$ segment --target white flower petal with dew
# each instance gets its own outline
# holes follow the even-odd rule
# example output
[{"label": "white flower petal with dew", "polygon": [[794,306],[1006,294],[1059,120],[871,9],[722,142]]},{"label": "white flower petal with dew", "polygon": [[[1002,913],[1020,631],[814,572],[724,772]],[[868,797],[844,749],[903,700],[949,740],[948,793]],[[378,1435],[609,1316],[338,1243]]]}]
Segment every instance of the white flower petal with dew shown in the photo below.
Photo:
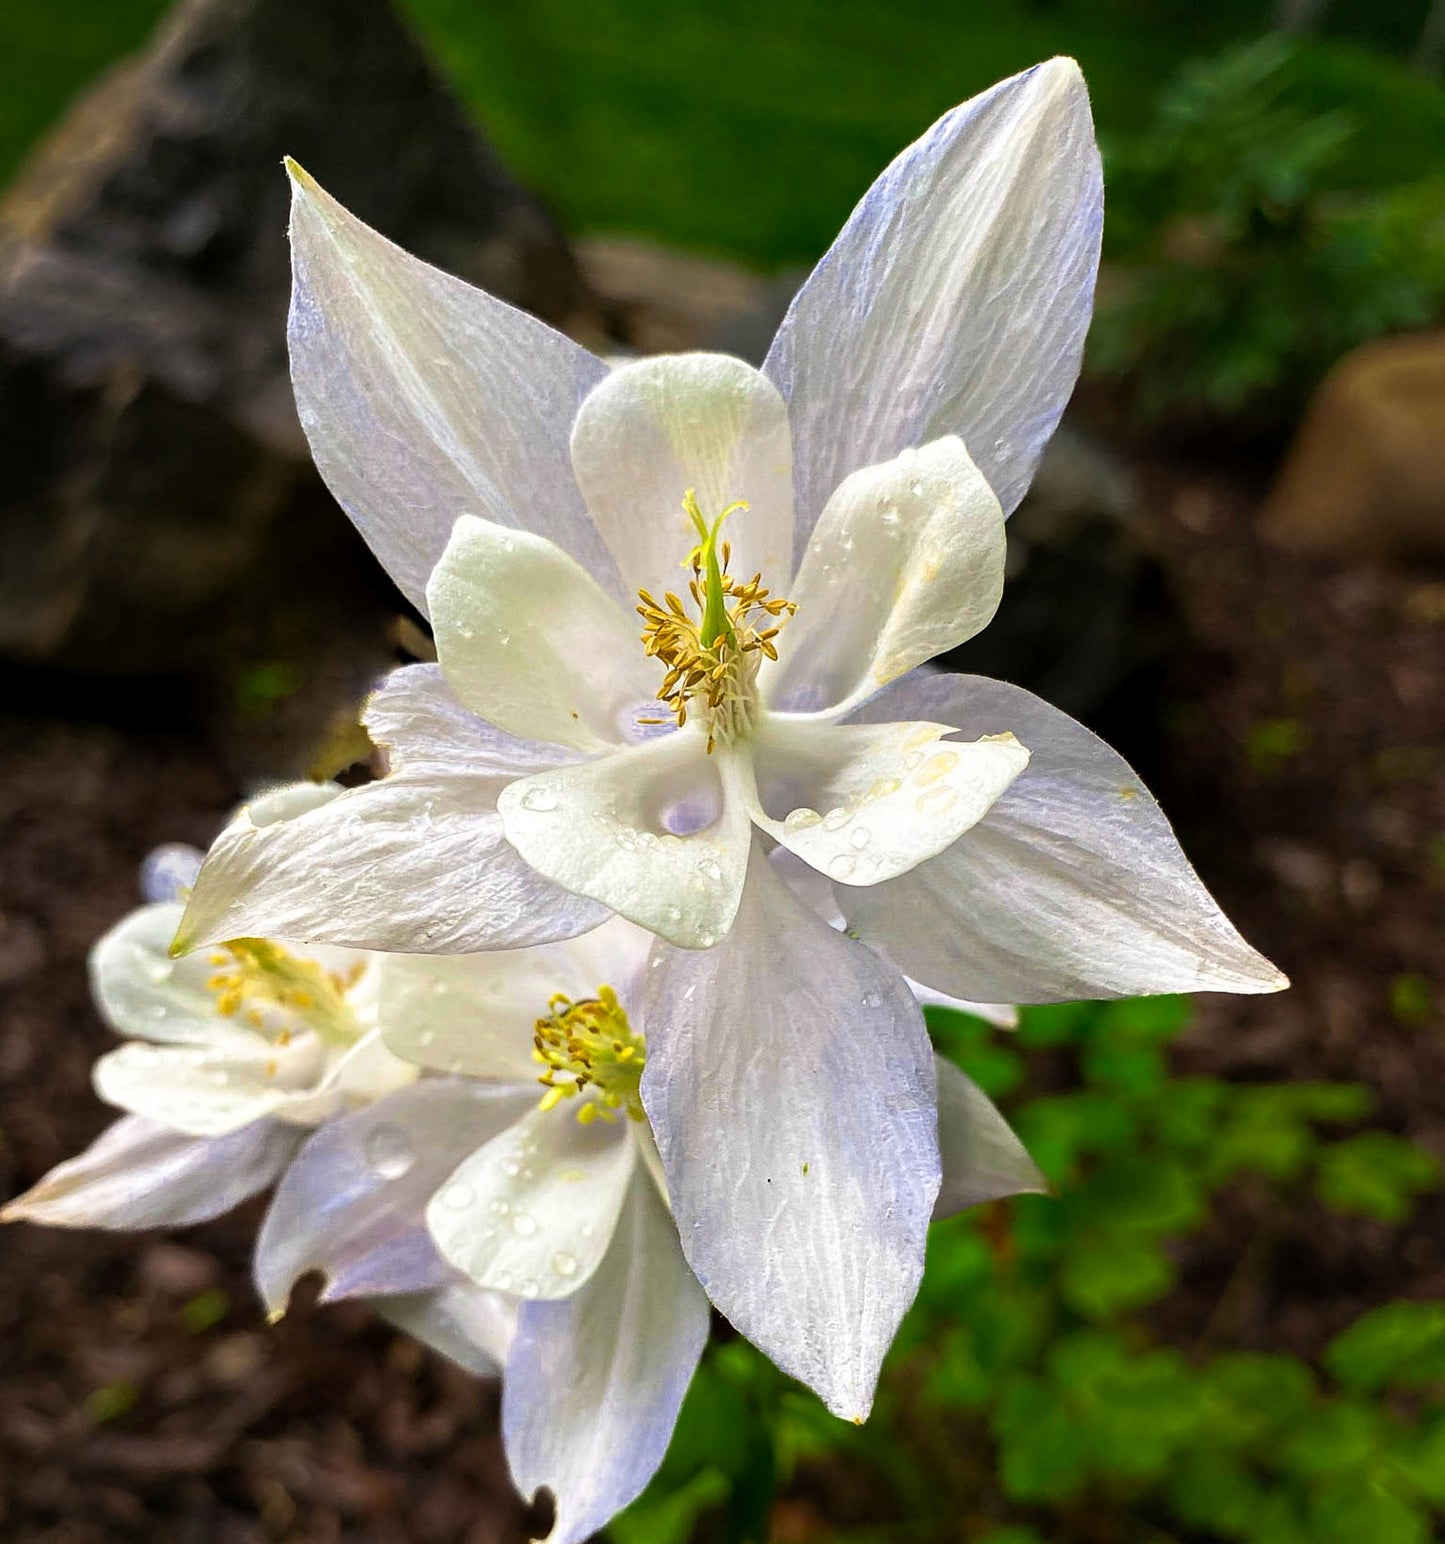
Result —
[{"label": "white flower petal with dew", "polygon": [[508,1459],[517,1488],[528,1497],[544,1486],[556,1496],[556,1516],[549,1544],[582,1544],[642,1491],[663,1460],[683,1398],[709,1334],[709,1303],[682,1257],[674,1226],[653,1186],[640,1171],[634,1174],[609,1250],[586,1286],[562,1301],[535,1301],[522,1304],[504,1381],[502,1423]]},{"label": "white flower petal with dew", "polygon": [[1074,386],[1090,317],[1102,226],[1102,178],[1085,84],[1075,61],[1060,57],[1010,78],[953,109],[899,155],[872,186],[794,300],[763,366],[788,402],[794,449],[798,555],[800,559],[815,521],[832,493],[849,473],[950,433],[961,437],[1007,514],[1017,507]]},{"label": "white flower petal with dew", "polygon": [[264,1119],[214,1139],[188,1136],[134,1114],[113,1122],[84,1152],[54,1167],[33,1186],[0,1209],[0,1222],[26,1221],[49,1226],[122,1230],[188,1226],[220,1215],[272,1184],[293,1158],[306,1133],[303,1129]]},{"label": "white flower petal with dew", "polygon": [[867,1415],[881,1360],[921,1278],[925,1235],[940,1183],[933,1057],[920,1010],[897,973],[802,906],[758,852],[733,932],[713,950],[681,955],[659,944],[642,1017],[650,1039],[642,1086],[685,1252],[706,1292],[728,1319],[785,1371],[812,1386],[835,1413],[858,1420]]},{"label": "white flower petal with dew", "polygon": [[326,1277],[322,1300],[413,1292],[443,1286],[453,1275],[433,1244],[425,1224],[425,1206],[463,1155],[505,1129],[536,1102],[527,1092],[450,1079],[428,1079],[323,1125],[309,1140],[280,1183],[257,1240],[253,1262],[258,1290],[271,1312],[284,1309],[295,1281],[315,1269]]},{"label": "white flower petal with dew", "polygon": [[733,572],[745,578],[761,570],[775,588],[786,586],[792,572],[792,467],[787,408],[772,381],[740,360],[725,355],[700,353],[632,361],[600,382],[583,401],[571,437],[571,462],[589,513],[615,557],[618,570],[633,590],[645,589],[657,596],[682,589],[685,573],[680,561],[693,542],[678,501],[691,488],[702,510],[716,514],[742,496],[748,503],[729,518],[724,532],[733,549]]},{"label": "white flower petal with dew", "polygon": [[776,707],[838,711],[855,704],[911,668],[962,644],[984,628],[995,614],[1003,591],[1006,543],[1003,511],[959,439],[948,437],[852,473],[830,497],[809,542],[789,595],[799,610],[777,641],[778,663],[761,667],[763,699]]},{"label": "white flower petal with dew", "polygon": [[480,1286],[531,1298],[559,1298],[575,1292],[597,1268],[610,1241],[635,1164],[636,1150],[625,1122],[580,1124],[568,1110],[535,1109],[459,1163],[427,1208],[427,1223],[442,1254]]},{"label": "white flower petal with dew", "polygon": [[566,447],[578,405],[588,390],[607,375],[603,362],[539,321],[403,252],[355,218],[293,163],[292,243],[293,287],[288,331],[292,379],[300,417],[316,461],[330,488],[409,600],[425,610],[425,585],[459,514],[472,513],[503,524],[526,525],[554,539],[596,572],[608,569],[607,551],[588,521],[569,469]]},{"label": "white flower petal with dew", "polygon": [[[804,724],[779,718],[767,721],[758,741],[756,764],[763,802],[751,804],[754,822],[814,868],[843,884],[870,886],[898,876],[945,849],[982,817],[1028,765],[1028,751],[1009,734],[969,743],[941,742],[952,730],[944,724],[902,722],[877,726]],[[791,799],[806,799],[776,819],[766,813],[770,783]]]},{"label": "white flower petal with dew", "polygon": [[918,672],[880,693],[855,719],[890,723],[899,713],[930,714],[957,724],[964,735],[1015,729],[1032,749],[1029,769],[969,832],[932,861],[876,889],[834,892],[851,926],[881,946],[906,973],[938,990],[1011,1002],[1040,1002],[1192,991],[1271,992],[1288,985],[1284,976],[1239,937],[1191,868],[1162,812],[1129,765],[1084,727],[1020,688],[981,678]]}]

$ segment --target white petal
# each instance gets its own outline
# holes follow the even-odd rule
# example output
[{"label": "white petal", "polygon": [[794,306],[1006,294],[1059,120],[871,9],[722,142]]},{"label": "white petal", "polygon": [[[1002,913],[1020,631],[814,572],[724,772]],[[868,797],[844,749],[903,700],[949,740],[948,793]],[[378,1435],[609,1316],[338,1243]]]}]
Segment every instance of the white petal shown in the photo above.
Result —
[{"label": "white petal", "polygon": [[615,557],[619,574],[629,590],[648,589],[659,601],[667,590],[682,593],[686,579],[685,560],[699,539],[682,508],[683,495],[691,489],[708,523],[739,499],[749,506],[730,515],[722,531],[732,547],[731,572],[742,581],[761,571],[765,585],[784,594],[792,569],[792,464],[787,409],[774,383],[745,362],[722,354],[693,353],[648,358],[622,365],[592,390],[580,410],[570,441],[575,473],[590,512]]},{"label": "white petal", "polygon": [[833,725],[808,718],[766,718],[757,740],[757,778],[762,804],[753,818],[782,844],[836,881],[851,886],[869,886],[894,878],[942,851],[985,815],[1029,762],[1029,752],[1010,735],[971,742],[940,741],[953,731],[945,724]]},{"label": "white petal", "polygon": [[382,956],[376,963],[380,984],[380,1018],[387,1043],[395,1053],[420,1066],[482,1078],[533,1082],[539,1070],[532,1054],[536,1021],[547,1012],[550,999],[559,992],[577,1000],[593,997],[604,983],[619,990],[624,1001],[629,1000],[628,984],[639,975],[651,943],[651,936],[618,917],[599,928],[567,943],[462,956]]},{"label": "white petal", "polygon": [[148,903],[183,902],[193,884],[204,856],[200,849],[184,843],[165,843],[148,853],[141,866],[140,891]]},{"label": "white petal", "polygon": [[898,974],[800,904],[759,853],[755,854],[738,919],[727,939],[704,954],[658,949],[642,1018],[650,1044],[642,1091],[667,1176],[670,1199],[688,1261],[720,1312],[785,1371],[812,1386],[835,1413],[860,1420],[868,1411],[878,1369],[921,1276],[925,1233],[939,1185],[933,1057],[919,1009]]},{"label": "white petal", "polygon": [[807,547],[790,596],[799,609],[776,641],[780,659],[759,673],[764,700],[776,706],[816,712],[856,702],[913,667],[966,641],[991,621],[1002,594],[1006,541],[999,503],[957,438],[945,438],[877,466],[853,473],[830,498]]},{"label": "white petal", "polygon": [[424,609],[426,582],[460,513],[472,513],[546,534],[599,573],[610,567],[605,548],[587,519],[571,471],[566,445],[579,402],[607,370],[601,361],[539,321],[409,256],[350,215],[301,170],[293,167],[292,245],[293,285],[289,331],[292,376],[299,412],[317,464],[332,491],[407,597]]},{"label": "white petal", "polygon": [[[531,867],[568,890],[598,900],[631,921],[683,947],[708,947],[727,931],[737,907],[747,863],[750,825],[746,799],[737,795],[726,751],[708,756],[703,734],[689,728],[582,765],[543,773],[511,784],[497,800],[508,839]],[[673,811],[694,803],[712,816],[712,823],[687,835],[674,834],[667,825]]]},{"label": "white petal", "polygon": [[362,717],[372,741],[389,749],[391,769],[404,768],[408,774],[449,773],[464,767],[470,774],[494,777],[497,792],[514,778],[547,767],[565,765],[580,759],[577,753],[551,743],[514,737],[470,712],[458,700],[437,664],[413,664],[392,671],[368,700]]},{"label": "white petal", "polygon": [[260,1036],[219,1026],[211,1044],[156,1045],[132,1041],[98,1059],[91,1074],[96,1092],[106,1102],[145,1117],[178,1132],[201,1137],[220,1136],[268,1116],[282,1114],[290,1105],[309,1101],[325,1070],[325,1052],[314,1036],[299,1036],[287,1046],[270,1045]]},{"label": "white petal", "polygon": [[636,1160],[626,1118],[613,1125],[599,1120],[585,1127],[566,1106],[545,1112],[535,1108],[512,1127],[463,1160],[429,1205],[426,1218],[437,1246],[449,1261],[481,1286],[530,1298],[559,1298],[574,1292],[596,1270],[611,1238]]},{"label": "white petal", "polygon": [[1189,866],[1163,814],[1129,765],[1081,725],[1020,688],[981,678],[919,672],[879,694],[857,717],[871,721],[906,712],[942,714],[968,734],[1016,731],[1033,752],[1029,767],[982,821],[939,857],[883,887],[837,893],[850,924],[885,948],[908,975],[950,994],[993,1001],[1036,1002],[1208,990],[1254,993],[1281,990],[1287,979],[1240,938]]},{"label": "white petal", "polygon": [[216,839],[198,879],[173,948],[181,951],[233,937],[262,936],[302,945],[323,943],[378,950],[449,952],[525,946],[585,931],[606,919],[605,909],[549,884],[524,863],[506,841],[495,805],[497,778],[489,772],[471,773],[463,760],[460,770],[400,771],[292,819],[257,828],[244,810]]},{"label": "white petal", "polygon": [[503,730],[596,754],[623,741],[633,707],[654,695],[662,677],[658,666],[644,655],[637,618],[623,612],[584,569],[561,548],[541,538],[470,517],[460,519],[427,587],[440,667],[449,685],[467,708]]},{"label": "white petal", "polygon": [[939,1140],[943,1178],[933,1216],[946,1217],[976,1205],[1022,1193],[1046,1193],[1048,1183],[990,1099],[959,1069],[941,1056],[937,1058]]},{"label": "white petal", "polygon": [[185,908],[173,902],[144,906],[126,916],[98,940],[89,954],[90,985],[98,1007],[110,1026],[125,1035],[163,1042],[209,1042],[221,1023],[216,1010],[216,995],[205,986],[217,969],[204,954],[173,961],[168,952]]},{"label": "white petal", "polygon": [[278,1188],[258,1237],[253,1265],[258,1289],[269,1310],[284,1309],[295,1281],[312,1269],[325,1274],[324,1299],[420,1291],[443,1285],[453,1274],[433,1245],[424,1220],[427,1202],[465,1154],[505,1129],[536,1103],[532,1090],[491,1087],[449,1079],[420,1081],[366,1108],[327,1123],[310,1138]]},{"label": "white petal", "polygon": [[499,1377],[516,1331],[517,1310],[513,1300],[480,1288],[466,1278],[455,1273],[444,1285],[429,1291],[400,1295],[386,1295],[370,1298],[371,1306],[390,1322],[477,1377]]},{"label": "white petal", "polygon": [[522,1303],[503,1388],[503,1437],[514,1482],[525,1497],[546,1486],[556,1497],[556,1517],[548,1544],[583,1544],[642,1491],[663,1460],[683,1399],[709,1334],[708,1301],[683,1260],[674,1226],[649,1180],[638,1170],[606,1258],[588,1284],[564,1301]]},{"label": "white petal", "polygon": [[764,367],[788,400],[794,440],[799,554],[819,510],[847,474],[949,433],[961,437],[1008,514],[1018,504],[1073,387],[1090,315],[1102,220],[1102,182],[1084,81],[1073,60],[1056,59],[1005,81],[948,113],[883,171],[793,302]]},{"label": "white petal", "polygon": [[302,1130],[263,1120],[221,1137],[206,1139],[182,1134],[135,1115],[127,1115],[107,1128],[85,1152],[52,1168],[35,1186],[0,1209],[0,1221],[30,1221],[50,1226],[107,1228],[120,1230],[187,1226],[220,1215],[267,1186],[286,1168],[305,1134]]},{"label": "white petal", "polygon": [[[905,977],[915,998],[921,1005],[947,1008],[979,1018],[993,1026],[1005,1030],[1016,1030],[1019,1024],[1018,1008],[1011,1004],[983,1003],[956,997],[923,985],[911,978]],[[873,942],[870,946],[886,959],[888,954]]]}]

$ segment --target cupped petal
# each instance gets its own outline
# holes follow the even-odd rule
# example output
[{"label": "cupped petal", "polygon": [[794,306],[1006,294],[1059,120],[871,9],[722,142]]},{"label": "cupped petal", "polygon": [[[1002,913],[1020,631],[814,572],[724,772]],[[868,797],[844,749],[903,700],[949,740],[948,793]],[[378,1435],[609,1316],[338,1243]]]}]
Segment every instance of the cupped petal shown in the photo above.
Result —
[{"label": "cupped petal", "polygon": [[836,892],[850,925],[866,939],[875,939],[909,975],[937,989],[972,998],[1025,1003],[1191,991],[1271,992],[1288,985],[1285,976],[1240,938],[1191,868],[1161,810],[1125,761],[1085,728],[1023,689],[983,678],[920,671],[880,693],[856,718],[881,721],[900,713],[930,713],[959,725],[965,734],[1016,732],[1033,753],[1027,770],[974,828],[932,861],[877,889]]},{"label": "cupped petal", "polygon": [[1002,509],[959,439],[948,437],[850,475],[830,498],[808,544],[790,596],[799,609],[777,639],[778,662],[764,665],[759,684],[765,701],[775,707],[805,711],[842,710],[914,667],[968,640],[992,620],[1003,590],[1006,542]]},{"label": "cupped petal", "polygon": [[756,822],[780,843],[834,880],[849,886],[869,886],[892,879],[941,852],[986,814],[1028,764],[1029,752],[1010,734],[970,742],[942,741],[952,731],[947,724],[910,722],[881,725],[834,725],[807,717],[769,716],[756,738],[756,772],[760,803],[752,811]]},{"label": "cupped petal", "polygon": [[776,592],[786,586],[793,568],[791,448],[786,404],[771,380],[741,360],[722,354],[693,353],[645,358],[618,367],[592,390],[579,411],[570,442],[574,471],[590,513],[612,551],[622,581],[632,591],[644,588],[660,600],[667,591],[682,592],[686,578],[685,560],[699,539],[681,505],[690,490],[709,524],[727,507],[741,500],[749,506],[730,514],[722,532],[732,548],[731,572],[742,581],[760,572],[766,585]]},{"label": "cupped petal", "polygon": [[[731,773],[735,765],[725,750],[709,757],[704,736],[690,727],[586,764],[538,774],[511,784],[497,800],[508,839],[525,861],[550,881],[604,904],[636,924],[685,948],[709,947],[730,928],[742,890],[750,839],[748,802]],[[670,828],[679,811],[688,814],[687,835]],[[694,811],[710,823],[693,830]]]},{"label": "cupped petal", "polygon": [[90,981],[95,1002],[109,1025],[121,1034],[159,1042],[202,1043],[212,1040],[220,1024],[216,996],[206,985],[217,967],[203,955],[173,961],[168,953],[185,908],[181,903],[163,902],[141,907],[121,920],[95,943],[88,958]]},{"label": "cupped petal", "polygon": [[183,843],[165,843],[152,850],[141,863],[140,890],[145,901],[149,903],[185,902],[205,855],[199,848]]},{"label": "cupped petal", "polygon": [[623,743],[633,708],[655,696],[660,670],[644,653],[637,619],[623,612],[578,562],[551,541],[471,517],[460,518],[427,586],[440,669],[462,705],[503,730],[594,754]]},{"label": "cupped petal", "polygon": [[543,1112],[535,1106],[510,1129],[485,1144],[459,1164],[427,1208],[427,1221],[436,1245],[449,1262],[481,1286],[530,1298],[561,1298],[574,1292],[596,1271],[610,1242],[635,1164],[636,1150],[625,1121],[581,1124],[567,1107]]},{"label": "cupped petal", "polygon": [[529,1498],[545,1485],[556,1498],[556,1516],[548,1544],[583,1544],[642,1491],[663,1460],[685,1394],[708,1337],[708,1300],[685,1263],[673,1224],[653,1186],[638,1169],[606,1257],[586,1285],[563,1301],[523,1302],[504,1380],[502,1422],[507,1457],[517,1489]]},{"label": "cupped petal", "polygon": [[332,944],[381,951],[440,953],[520,947],[571,936],[600,924],[608,915],[602,906],[552,885],[527,865],[507,842],[495,804],[498,779],[488,771],[474,772],[463,761],[453,769],[401,770],[289,820],[258,827],[244,808],[215,841],[198,878],[171,950],[181,953],[212,941],[256,935],[296,944]]},{"label": "cupped petal", "polygon": [[219,1216],[271,1184],[284,1171],[305,1136],[305,1131],[272,1121],[260,1121],[218,1138],[199,1138],[181,1133],[137,1115],[127,1115],[110,1125],[83,1153],[56,1166],[30,1189],[0,1208],[0,1222],[29,1221],[49,1226],[122,1230],[187,1226]]},{"label": "cupped petal", "polygon": [[93,1086],[102,1100],[185,1134],[202,1137],[221,1136],[265,1117],[284,1114],[292,1104],[308,1103],[305,1118],[319,1118],[315,1106],[315,1088],[325,1074],[325,1047],[312,1035],[298,1035],[288,1045],[270,1044],[261,1037],[218,1024],[211,1044],[156,1045],[138,1041],[129,1042],[99,1058],[92,1071]]},{"label": "cupped petal", "polygon": [[387,1044],[395,1053],[416,1065],[480,1078],[534,1082],[539,1069],[533,1056],[535,1026],[556,994],[562,994],[576,1001],[594,997],[602,985],[612,986],[626,1002],[631,998],[630,986],[645,965],[652,936],[620,918],[613,918],[599,929],[563,944],[462,956],[383,956],[375,962],[380,987],[379,1018]]},{"label": "cupped petal", "polygon": [[608,574],[611,562],[582,505],[566,447],[578,404],[607,371],[602,361],[538,320],[410,256],[355,218],[292,163],[292,296],[288,331],[292,379],[299,412],[314,458],[329,487],[403,592],[424,610],[426,582],[460,514],[472,512],[495,522],[531,529],[557,542],[596,572]]},{"label": "cupped petal", "polygon": [[464,1155],[507,1128],[536,1104],[534,1092],[525,1088],[488,1086],[456,1079],[428,1079],[398,1091],[368,1107],[328,1122],[313,1134],[279,1185],[259,1234],[253,1261],[258,1292],[271,1312],[284,1310],[296,1280],[313,1269],[325,1275],[324,1300],[416,1292],[442,1286],[454,1275],[431,1240],[424,1218],[428,1201]]},{"label": "cupped petal", "polygon": [[485,1290],[455,1272],[441,1287],[417,1293],[371,1297],[370,1304],[388,1321],[479,1378],[500,1376],[516,1331],[517,1306],[514,1300]]},{"label": "cupped petal", "polygon": [[899,974],[805,908],[774,872],[757,847],[735,926],[721,945],[701,954],[656,947],[642,1017],[650,1048],[641,1088],[666,1174],[670,1201],[687,1258],[708,1295],[730,1322],[788,1373],[812,1386],[835,1413],[858,1420],[867,1415],[881,1360],[919,1284],[926,1231],[940,1182],[933,1057],[920,1011]]},{"label": "cupped petal", "polygon": [[1084,80],[1073,60],[1055,59],[1009,79],[949,112],[884,170],[794,300],[763,366],[788,401],[794,446],[798,556],[828,498],[849,473],[950,433],[961,437],[1007,514],[1017,507],[1073,387],[1090,316],[1102,223],[1102,180]]},{"label": "cupped petal", "polygon": [[1047,1182],[1023,1146],[991,1101],[962,1071],[944,1058],[937,1056],[938,1132],[942,1169],[942,1181],[933,1217],[948,1217],[975,1205],[1023,1193],[1047,1193]]}]

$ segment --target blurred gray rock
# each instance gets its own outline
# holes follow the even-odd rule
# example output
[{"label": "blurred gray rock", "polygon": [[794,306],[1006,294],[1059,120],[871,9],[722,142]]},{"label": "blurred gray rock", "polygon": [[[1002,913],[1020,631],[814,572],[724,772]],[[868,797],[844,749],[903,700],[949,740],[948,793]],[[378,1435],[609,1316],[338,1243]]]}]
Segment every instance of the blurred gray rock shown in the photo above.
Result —
[{"label": "blurred gray rock", "polygon": [[385,0],[189,0],[170,16],[145,54],[104,78],[39,148],[0,207],[0,654],[82,671],[119,674],[204,669],[217,649],[235,649],[237,607],[267,606],[291,584],[301,611],[326,591],[324,610],[349,611],[335,592],[367,593],[379,608],[387,593],[311,470],[291,401],[285,355],[288,187],[280,159],[289,152],[361,216],[410,249],[563,326],[587,312],[589,292],[549,213],[509,176]]}]

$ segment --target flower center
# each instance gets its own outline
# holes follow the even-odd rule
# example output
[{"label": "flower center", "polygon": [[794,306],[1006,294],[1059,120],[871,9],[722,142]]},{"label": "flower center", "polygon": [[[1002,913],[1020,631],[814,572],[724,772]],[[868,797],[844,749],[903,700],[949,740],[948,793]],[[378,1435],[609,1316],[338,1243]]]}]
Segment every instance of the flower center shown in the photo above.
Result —
[{"label": "flower center", "polygon": [[797,607],[786,599],[772,597],[757,574],[744,583],[729,575],[730,545],[717,539],[725,518],[748,505],[740,501],[727,506],[709,526],[700,511],[693,490],[687,490],[682,506],[700,539],[687,560],[691,571],[689,589],[697,619],[674,592],[666,592],[660,605],[647,590],[639,591],[638,613],[644,620],[642,639],[645,652],[665,664],[668,672],[656,696],[668,705],[681,728],[691,710],[706,715],[709,753],[718,739],[727,744],[745,736],[752,728],[757,706],[756,680],[760,656],[777,659],[773,640]]},{"label": "flower center", "polygon": [[536,1020],[534,1058],[546,1068],[538,1080],[548,1089],[539,1108],[548,1111],[567,1099],[587,1094],[577,1111],[577,1121],[585,1125],[597,1119],[614,1122],[620,1110],[639,1123],[645,1119],[639,1091],[645,1060],[645,1038],[633,1030],[613,988],[603,984],[594,998],[575,1001],[559,993],[549,1000],[547,1015]]},{"label": "flower center", "polygon": [[297,1018],[322,1039],[337,1045],[350,1045],[362,1034],[345,996],[365,968],[360,963],[345,975],[327,971],[316,962],[299,958],[271,940],[241,937],[222,944],[209,958],[218,968],[206,984],[215,995],[217,1012],[227,1018],[241,1017],[248,1026],[284,1046],[292,1037],[292,1022]]}]

